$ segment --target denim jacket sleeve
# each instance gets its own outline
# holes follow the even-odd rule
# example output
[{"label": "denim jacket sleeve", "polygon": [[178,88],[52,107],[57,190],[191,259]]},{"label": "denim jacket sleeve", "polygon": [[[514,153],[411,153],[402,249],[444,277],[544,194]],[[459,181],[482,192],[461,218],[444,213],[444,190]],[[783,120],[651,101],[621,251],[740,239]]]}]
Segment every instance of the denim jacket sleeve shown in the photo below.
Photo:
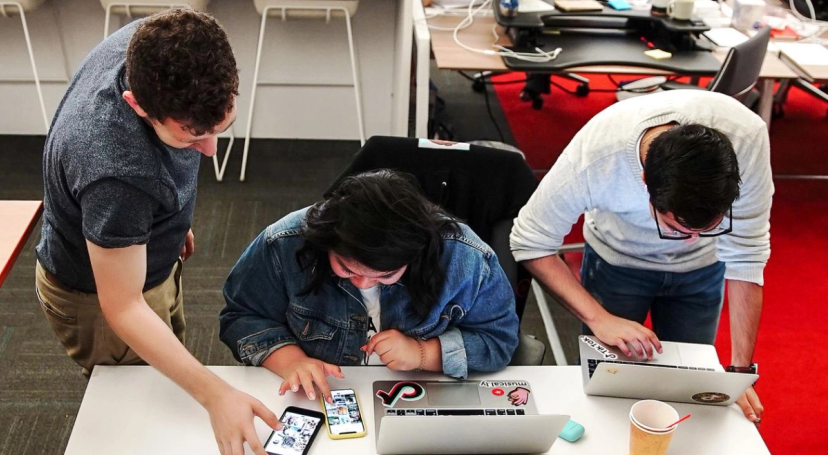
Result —
[{"label": "denim jacket sleeve", "polygon": [[470,371],[488,372],[500,370],[508,365],[518,344],[519,323],[515,308],[514,294],[510,284],[496,257],[493,253],[486,258],[474,287],[462,293],[463,298],[471,300],[467,310],[456,322],[440,335],[444,374],[465,379]]},{"label": "denim jacket sleeve", "polygon": [[274,351],[286,345],[297,343],[286,323],[286,314],[289,301],[283,281],[279,259],[271,250],[272,246],[268,241],[266,229],[249,245],[231,271],[223,288],[226,305],[220,314],[220,338],[230,349],[236,359],[248,365],[259,365]]}]

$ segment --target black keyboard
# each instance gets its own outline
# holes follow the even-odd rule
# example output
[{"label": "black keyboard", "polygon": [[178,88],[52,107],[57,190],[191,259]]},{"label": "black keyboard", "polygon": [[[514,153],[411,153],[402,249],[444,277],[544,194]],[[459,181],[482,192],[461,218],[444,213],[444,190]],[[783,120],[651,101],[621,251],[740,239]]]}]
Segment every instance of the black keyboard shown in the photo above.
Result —
[{"label": "black keyboard", "polygon": [[485,415],[489,416],[496,415],[525,415],[525,409],[386,409],[386,415],[393,416],[464,416]]},{"label": "black keyboard", "polygon": [[589,377],[592,377],[599,363],[604,363],[621,364],[640,365],[650,367],[667,368],[691,370],[712,371],[716,371],[715,369],[702,367],[682,366],[636,362],[614,360],[610,360],[588,359],[588,365]]}]

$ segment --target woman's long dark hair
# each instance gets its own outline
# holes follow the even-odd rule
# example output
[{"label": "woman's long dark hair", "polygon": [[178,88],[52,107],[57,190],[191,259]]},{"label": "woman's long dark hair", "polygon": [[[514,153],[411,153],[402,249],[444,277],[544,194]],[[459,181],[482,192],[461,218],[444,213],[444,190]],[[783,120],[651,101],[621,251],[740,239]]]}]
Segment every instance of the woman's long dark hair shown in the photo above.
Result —
[{"label": "woman's long dark hair", "polygon": [[412,299],[414,308],[420,317],[425,317],[436,302],[446,276],[439,259],[442,251],[442,234],[446,232],[459,233],[457,222],[441,208],[427,200],[420,191],[413,176],[389,170],[378,170],[345,178],[327,199],[313,205],[308,211],[301,235],[305,241],[296,258],[301,268],[310,274],[310,281],[302,294],[317,292],[332,274],[328,254],[332,251],[378,272],[390,272],[409,265],[401,279]]}]

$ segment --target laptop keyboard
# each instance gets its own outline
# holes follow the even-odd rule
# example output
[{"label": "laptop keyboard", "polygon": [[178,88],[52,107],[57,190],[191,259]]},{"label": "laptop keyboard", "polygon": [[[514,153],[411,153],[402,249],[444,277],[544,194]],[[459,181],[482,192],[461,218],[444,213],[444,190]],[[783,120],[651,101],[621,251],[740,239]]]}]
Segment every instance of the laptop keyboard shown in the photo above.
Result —
[{"label": "laptop keyboard", "polygon": [[525,415],[525,409],[386,409],[386,415],[391,416],[463,416],[486,415]]},{"label": "laptop keyboard", "polygon": [[691,370],[712,371],[716,371],[715,369],[702,367],[682,366],[636,362],[612,360],[588,359],[588,367],[589,377],[592,377],[599,363],[605,363],[622,364],[639,365],[651,367],[667,368]]}]

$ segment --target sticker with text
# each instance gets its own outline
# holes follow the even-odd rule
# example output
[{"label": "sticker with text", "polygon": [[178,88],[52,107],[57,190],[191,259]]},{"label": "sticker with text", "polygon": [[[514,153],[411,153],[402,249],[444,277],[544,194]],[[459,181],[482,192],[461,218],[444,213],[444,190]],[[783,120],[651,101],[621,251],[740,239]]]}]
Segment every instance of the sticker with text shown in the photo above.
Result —
[{"label": "sticker with text", "polygon": [[730,396],[724,393],[712,392],[704,392],[695,394],[691,398],[695,401],[701,403],[722,403],[728,401],[730,398]]},{"label": "sticker with text", "polygon": [[598,343],[585,335],[580,336],[580,340],[585,343],[593,349],[602,354],[605,359],[616,359],[619,357],[614,353],[610,352],[609,349]]},{"label": "sticker with text", "polygon": [[517,406],[527,405],[530,392],[528,389],[522,387],[518,387],[508,393],[508,400],[512,405]]},{"label": "sticker with text", "polygon": [[524,381],[494,381],[484,380],[479,382],[479,387],[486,388],[505,388],[520,387],[529,388],[528,382]]},{"label": "sticker with text", "polygon": [[394,406],[398,399],[402,399],[406,401],[416,401],[421,399],[425,394],[425,390],[420,384],[413,382],[397,382],[388,393],[379,389],[375,395],[381,399],[383,406],[390,407]]}]

